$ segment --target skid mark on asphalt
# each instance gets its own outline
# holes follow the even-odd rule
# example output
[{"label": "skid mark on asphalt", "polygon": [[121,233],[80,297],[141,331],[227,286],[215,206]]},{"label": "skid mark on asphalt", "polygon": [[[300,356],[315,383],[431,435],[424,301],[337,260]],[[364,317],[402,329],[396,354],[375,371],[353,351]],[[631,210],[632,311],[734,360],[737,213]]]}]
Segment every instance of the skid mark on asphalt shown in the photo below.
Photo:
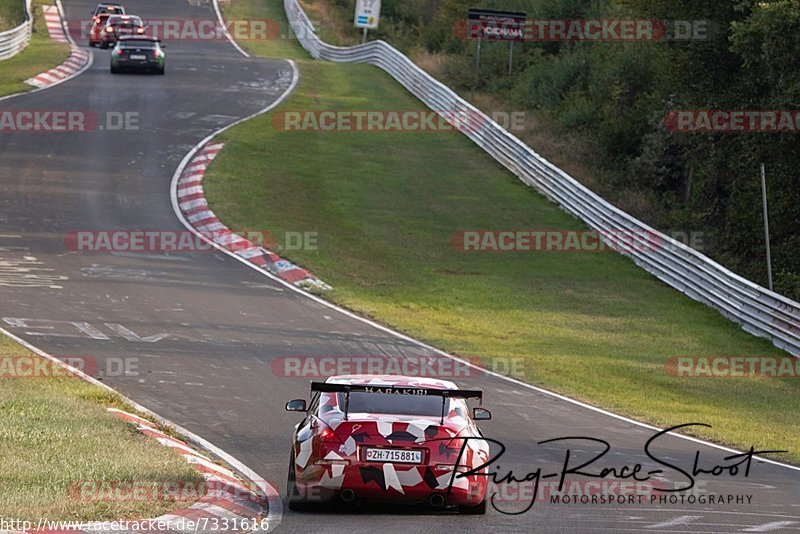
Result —
[{"label": "skid mark on asphalt", "polygon": [[[786,528],[791,526],[800,524],[799,522],[795,521],[778,521],[776,522],[772,522],[761,525],[748,528],[743,530],[746,532],[769,532],[778,530]],[[798,530],[796,527],[791,530]]]},{"label": "skid mark on asphalt", "polygon": [[683,515],[685,516],[681,516],[657,523],[649,525],[645,528],[652,529],[658,529],[677,526],[687,525],[701,518],[701,516]]},{"label": "skid mark on asphalt", "polygon": [[[137,282],[147,282],[153,284],[165,284],[183,286],[189,286],[208,287],[208,282],[201,280],[191,280],[178,278],[171,273],[163,271],[153,271],[145,269],[129,268],[119,267],[111,265],[94,264],[91,266],[81,268],[81,276],[85,278],[94,279],[100,279],[119,280]],[[182,309],[164,308],[161,310],[186,311]]]},{"label": "skid mark on asphalt", "polygon": [[247,91],[260,93],[275,96],[282,94],[291,86],[293,75],[291,69],[279,69],[277,79],[261,79],[249,81],[239,81],[227,87],[224,91],[225,93]]},{"label": "skid mark on asphalt", "polygon": [[203,122],[210,123],[214,125],[225,125],[235,121],[238,117],[233,116],[214,114],[202,116],[199,120]]}]

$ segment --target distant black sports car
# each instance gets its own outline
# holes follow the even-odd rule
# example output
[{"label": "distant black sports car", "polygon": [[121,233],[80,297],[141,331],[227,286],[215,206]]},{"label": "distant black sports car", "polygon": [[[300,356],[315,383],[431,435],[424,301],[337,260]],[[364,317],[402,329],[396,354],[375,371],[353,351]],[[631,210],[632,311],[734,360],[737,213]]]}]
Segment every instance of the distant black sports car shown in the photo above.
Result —
[{"label": "distant black sports car", "polygon": [[121,36],[111,53],[111,60],[110,69],[111,73],[117,73],[125,70],[148,71],[163,75],[165,71],[165,54],[163,50],[164,46],[157,38],[150,36]]}]

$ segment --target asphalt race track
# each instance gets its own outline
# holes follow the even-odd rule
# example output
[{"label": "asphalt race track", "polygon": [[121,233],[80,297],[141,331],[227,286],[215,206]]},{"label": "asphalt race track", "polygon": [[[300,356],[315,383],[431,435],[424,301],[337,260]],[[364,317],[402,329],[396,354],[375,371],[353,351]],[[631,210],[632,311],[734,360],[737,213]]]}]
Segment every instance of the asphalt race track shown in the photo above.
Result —
[{"label": "asphalt race track", "polygon": [[[244,58],[228,41],[169,41],[166,76],[109,75],[107,50],[95,50],[95,62],[89,71],[53,89],[4,101],[3,110],[90,110],[102,117],[107,113],[138,112],[139,131],[0,133],[0,326],[53,355],[136,360],[137,374],[104,378],[105,382],[148,408],[202,436],[252,468],[281,491],[285,489],[291,430],[299,417],[282,411],[285,400],[307,396],[308,379],[284,378],[273,372],[270,361],[287,356],[437,355],[430,350],[327,307],[216,251],[185,254],[77,253],[65,247],[65,235],[78,230],[185,230],[172,211],[169,183],[179,163],[195,144],[221,127],[263,109],[281,95],[291,83],[292,69],[287,61]],[[537,504],[521,515],[504,515],[490,507],[486,516],[462,516],[400,507],[284,513],[278,532],[527,532],[646,531],[651,532],[800,531],[800,471],[754,460],[749,477],[697,475],[704,494],[753,495],[749,504]],[[640,464],[646,469],[660,467],[643,453],[644,444],[656,432],[491,375],[460,379],[461,386],[485,390],[484,406],[493,410],[494,419],[481,425],[485,433],[508,447],[499,470],[521,476],[542,466],[544,472],[558,472],[570,447],[573,467],[603,449],[599,444],[582,441],[536,445],[536,441],[569,436],[590,436],[608,441],[612,448],[593,468]],[[666,435],[653,448],[661,458],[690,471],[697,451],[706,467],[724,463],[725,450]],[[210,1],[139,0],[128,3],[131,11],[146,18],[216,19]],[[85,20],[95,4],[90,0],[64,0],[68,20]],[[685,484],[686,478],[671,470],[661,482]],[[524,507],[524,501],[505,505],[505,509]]]}]

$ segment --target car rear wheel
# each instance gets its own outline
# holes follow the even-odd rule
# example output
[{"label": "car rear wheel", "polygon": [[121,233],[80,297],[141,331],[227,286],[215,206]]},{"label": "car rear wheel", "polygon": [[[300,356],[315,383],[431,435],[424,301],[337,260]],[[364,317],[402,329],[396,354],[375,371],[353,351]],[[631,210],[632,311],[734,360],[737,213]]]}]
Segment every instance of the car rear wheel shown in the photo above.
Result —
[{"label": "car rear wheel", "polygon": [[303,511],[311,509],[311,504],[302,500],[301,496],[296,484],[295,463],[295,456],[293,448],[290,458],[287,485],[287,494],[288,508],[293,511]]},{"label": "car rear wheel", "polygon": [[479,504],[475,506],[459,506],[458,509],[460,514],[469,515],[484,515],[486,512],[486,499]]},{"label": "car rear wheel", "polygon": [[162,67],[158,69],[157,72],[158,75],[164,75],[165,73],[165,69],[166,68]]},{"label": "car rear wheel", "polygon": [[119,68],[112,66],[111,65],[110,71],[112,74],[116,74],[119,73]]}]

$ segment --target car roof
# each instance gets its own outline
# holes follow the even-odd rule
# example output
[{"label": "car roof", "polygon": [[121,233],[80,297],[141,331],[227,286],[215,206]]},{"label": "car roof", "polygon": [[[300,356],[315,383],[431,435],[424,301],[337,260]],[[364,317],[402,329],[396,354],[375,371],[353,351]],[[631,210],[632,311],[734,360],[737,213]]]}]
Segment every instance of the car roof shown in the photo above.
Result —
[{"label": "car roof", "polygon": [[398,375],[377,375],[352,374],[348,375],[337,375],[326,378],[326,383],[367,385],[382,386],[417,387],[421,387],[433,389],[451,389],[455,390],[459,389],[457,385],[451,381],[427,377],[417,377]]}]

